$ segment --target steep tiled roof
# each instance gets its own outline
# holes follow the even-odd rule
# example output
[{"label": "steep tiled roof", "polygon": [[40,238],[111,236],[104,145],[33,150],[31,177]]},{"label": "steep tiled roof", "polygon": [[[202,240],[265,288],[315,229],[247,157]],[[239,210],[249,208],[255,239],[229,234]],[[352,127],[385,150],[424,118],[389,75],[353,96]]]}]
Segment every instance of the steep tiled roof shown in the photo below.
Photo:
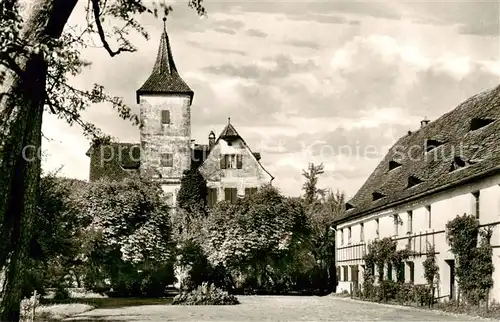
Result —
[{"label": "steep tiled roof", "polygon": [[139,104],[139,96],[142,94],[186,94],[190,96],[191,100],[194,94],[191,89],[180,76],[175,66],[167,32],[164,30],[161,37],[157,58],[151,74],[147,80],[137,92],[137,99]]},{"label": "steep tiled roof", "polygon": [[[348,202],[349,208],[337,222],[341,222],[351,218],[360,217],[381,210],[460,184],[500,171],[500,85],[469,98],[452,111],[444,115],[420,129],[399,139],[376,168],[354,197]],[[436,142],[441,143],[432,149]],[[424,152],[429,147],[429,152]]]}]

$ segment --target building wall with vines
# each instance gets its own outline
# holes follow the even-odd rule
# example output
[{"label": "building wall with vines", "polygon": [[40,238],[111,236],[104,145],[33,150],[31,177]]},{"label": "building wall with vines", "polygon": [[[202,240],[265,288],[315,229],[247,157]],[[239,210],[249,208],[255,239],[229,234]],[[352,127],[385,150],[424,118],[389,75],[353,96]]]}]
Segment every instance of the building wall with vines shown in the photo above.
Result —
[{"label": "building wall with vines", "polygon": [[[464,213],[474,216],[478,215],[479,227],[490,227],[492,232],[490,243],[492,247],[493,275],[493,285],[489,293],[489,298],[500,302],[500,175],[494,175],[480,181],[473,182],[400,205],[383,211],[367,214],[357,219],[342,222],[337,225],[337,264],[340,279],[338,291],[350,290],[352,281],[357,279],[357,284],[361,286],[363,282],[363,268],[365,264],[363,258],[367,251],[367,245],[375,240],[389,237],[396,241],[398,251],[407,248],[414,254],[405,261],[404,274],[406,283],[412,280],[414,284],[426,284],[424,265],[429,249],[429,245],[434,247],[440,280],[434,297],[446,299],[451,295],[457,296],[458,284],[456,274],[452,273],[456,267],[456,257],[451,251],[447,238],[446,224]],[[396,268],[392,267],[392,278],[396,281]],[[385,278],[389,277],[387,264],[384,271]],[[357,277],[351,273],[356,273],[355,267],[359,267]],[[455,274],[455,282],[452,286],[451,279]],[[347,277],[344,271],[347,267]]]}]

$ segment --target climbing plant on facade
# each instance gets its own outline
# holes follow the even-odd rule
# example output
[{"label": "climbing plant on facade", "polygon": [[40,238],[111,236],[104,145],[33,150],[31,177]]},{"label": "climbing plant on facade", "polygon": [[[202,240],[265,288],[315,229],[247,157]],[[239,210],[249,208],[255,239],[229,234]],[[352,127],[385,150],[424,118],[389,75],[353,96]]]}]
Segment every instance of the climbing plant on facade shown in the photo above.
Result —
[{"label": "climbing plant on facade", "polygon": [[[491,228],[480,228],[478,220],[474,216],[465,214],[448,222],[446,226],[447,230],[447,240],[455,257],[456,262],[455,273],[458,279],[459,288],[465,302],[476,305],[488,300],[488,295],[489,291],[493,285],[492,275],[493,271],[492,256],[492,251],[490,243],[491,233]],[[478,241],[480,237],[479,248]]]}]

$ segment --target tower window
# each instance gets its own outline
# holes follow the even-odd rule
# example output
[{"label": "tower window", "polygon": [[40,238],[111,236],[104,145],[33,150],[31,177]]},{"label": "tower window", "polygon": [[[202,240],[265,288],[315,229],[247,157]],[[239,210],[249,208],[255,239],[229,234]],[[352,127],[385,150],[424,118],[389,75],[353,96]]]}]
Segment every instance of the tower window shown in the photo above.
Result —
[{"label": "tower window", "polygon": [[364,240],[364,223],[360,223],[360,241],[363,242]]},{"label": "tower window", "polygon": [[162,153],[160,162],[162,167],[173,167],[173,154],[171,153]]},{"label": "tower window", "polygon": [[161,123],[164,124],[170,124],[171,121],[170,116],[170,111],[168,110],[162,110],[161,113]]},{"label": "tower window", "polygon": [[377,219],[379,218],[375,219],[376,223],[376,238],[378,239],[380,237],[379,226],[380,228],[379,223],[379,219]]}]

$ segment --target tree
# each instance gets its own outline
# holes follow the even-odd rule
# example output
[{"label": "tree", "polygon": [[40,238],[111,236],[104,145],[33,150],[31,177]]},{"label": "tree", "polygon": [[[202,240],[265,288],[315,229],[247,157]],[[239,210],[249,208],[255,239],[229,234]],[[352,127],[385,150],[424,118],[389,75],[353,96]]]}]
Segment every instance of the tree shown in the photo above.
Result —
[{"label": "tree", "polygon": [[[0,80],[2,87],[0,94],[0,209],[0,238],[3,242],[0,248],[0,272],[4,277],[0,292],[0,320],[18,321],[20,314],[21,284],[27,269],[28,252],[36,210],[36,202],[40,176],[40,161],[37,155],[41,145],[41,127],[44,108],[69,122],[81,125],[86,135],[98,142],[109,137],[103,136],[95,126],[82,120],[80,112],[91,103],[110,102],[118,111],[121,117],[139,123],[138,117],[132,114],[119,98],[111,97],[104,93],[102,86],[97,85],[90,91],[75,89],[67,81],[67,75],[78,73],[88,64],[80,59],[78,48],[86,45],[84,39],[86,35],[97,34],[109,55],[114,56],[123,52],[133,52],[135,49],[125,36],[132,29],[148,36],[133,16],[142,13],[158,14],[158,7],[148,8],[142,0],[121,0],[117,1],[91,0],[88,9],[88,25],[80,36],[63,32],[68,20],[78,1],[74,0],[34,0],[28,3],[26,20],[21,19],[19,0],[5,0],[0,3],[0,64],[3,68],[0,72]],[[102,24],[104,18],[124,23],[123,29],[116,23],[112,33],[106,33]],[[197,10],[198,14],[205,14],[200,0],[190,0],[189,5]],[[119,47],[113,51],[108,41],[109,34],[114,34]],[[172,7],[163,5],[166,14]]]},{"label": "tree", "polygon": [[181,180],[181,186],[178,193],[177,200],[178,207],[187,211],[195,211],[204,210],[205,206],[206,206],[207,190],[206,180],[198,170],[198,168],[192,168],[188,170],[185,170],[183,176]]},{"label": "tree", "polygon": [[303,170],[303,175],[306,179],[306,181],[303,185],[302,189],[304,190],[304,199],[307,205],[313,204],[316,200],[317,201],[320,196],[324,194],[325,190],[317,188],[318,179],[320,175],[324,173],[324,168],[323,164],[318,165],[314,165],[314,163],[310,163],[307,171]]},{"label": "tree", "polygon": [[335,219],[344,212],[345,201],[345,197],[343,193],[339,191],[334,192],[330,190],[321,189],[317,188],[319,176],[324,173],[322,164],[316,166],[311,162],[307,171],[303,170],[303,175],[306,180],[303,186],[304,194],[303,198],[308,219],[311,229],[311,235],[308,240],[311,253],[314,257],[317,264],[318,276],[316,278],[321,293],[325,285],[329,292],[333,291],[336,284],[335,251],[335,230],[333,229]]},{"label": "tree", "polygon": [[164,289],[166,285],[173,282],[173,252],[174,248],[170,223],[169,210],[159,185],[137,178],[130,178],[120,182],[111,182],[101,181],[90,183],[84,197],[86,204],[82,212],[88,213],[92,221],[84,231],[88,237],[83,248],[85,252],[82,256],[86,262],[87,272],[86,280],[93,289],[98,289],[102,287],[106,278],[110,279],[112,288],[123,296],[156,295],[163,295]]}]

